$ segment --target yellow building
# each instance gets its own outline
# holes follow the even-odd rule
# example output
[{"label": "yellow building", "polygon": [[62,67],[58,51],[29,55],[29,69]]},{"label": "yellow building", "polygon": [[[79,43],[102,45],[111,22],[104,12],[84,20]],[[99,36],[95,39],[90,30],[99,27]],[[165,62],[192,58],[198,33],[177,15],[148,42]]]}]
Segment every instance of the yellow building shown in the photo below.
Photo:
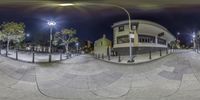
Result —
[{"label": "yellow building", "polygon": [[110,54],[111,50],[111,48],[112,42],[108,39],[107,39],[105,34],[104,33],[103,37],[95,41],[94,46],[94,52],[95,54],[99,54],[102,55],[103,54],[105,56],[109,54]]}]

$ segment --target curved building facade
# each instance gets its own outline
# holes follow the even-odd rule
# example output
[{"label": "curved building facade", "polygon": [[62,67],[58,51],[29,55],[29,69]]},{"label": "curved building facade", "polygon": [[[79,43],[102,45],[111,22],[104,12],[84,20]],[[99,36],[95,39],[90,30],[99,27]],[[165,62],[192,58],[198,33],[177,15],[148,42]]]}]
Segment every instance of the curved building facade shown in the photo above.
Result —
[{"label": "curved building facade", "polygon": [[[170,42],[175,40],[175,37],[164,27],[156,23],[150,21],[142,20],[133,20],[131,21],[132,25],[131,27],[133,31],[134,37],[132,40],[133,54],[136,53],[145,53],[150,51],[155,51],[168,48],[168,45]],[[130,47],[129,40],[129,34],[130,32],[129,25],[128,21],[122,21],[115,23],[112,25],[113,31],[113,39],[114,43],[113,48],[114,50],[122,55],[128,55],[129,53],[129,45]]]}]

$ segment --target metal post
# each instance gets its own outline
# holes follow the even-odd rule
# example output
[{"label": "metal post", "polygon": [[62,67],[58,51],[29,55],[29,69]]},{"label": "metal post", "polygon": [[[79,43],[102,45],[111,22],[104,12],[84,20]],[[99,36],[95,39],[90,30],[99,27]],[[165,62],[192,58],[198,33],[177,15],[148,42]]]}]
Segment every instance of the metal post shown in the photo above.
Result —
[{"label": "metal post", "polygon": [[104,54],[102,54],[102,59],[104,59]]},{"label": "metal post", "polygon": [[35,52],[33,52],[32,57],[32,63],[35,63]]},{"label": "metal post", "polygon": [[2,54],[1,51],[2,49],[0,47],[0,56]]},{"label": "metal post", "polygon": [[8,56],[8,49],[6,47],[6,56]]},{"label": "metal post", "polygon": [[118,62],[121,62],[121,57],[119,53]]},{"label": "metal post", "polygon": [[152,59],[151,50],[149,52],[149,59],[151,60]]},{"label": "metal post", "polygon": [[162,50],[160,48],[160,56],[162,56]]},{"label": "metal post", "polygon": [[[132,51],[132,39],[129,35],[129,56],[130,58],[128,62],[133,62]],[[131,33],[130,32],[130,34],[131,34]]]},{"label": "metal post", "polygon": [[53,27],[51,25],[50,30],[50,38],[49,43],[50,41],[49,54],[49,62],[51,62],[52,58],[52,54],[51,56],[52,52],[52,31]]},{"label": "metal post", "polygon": [[62,53],[60,53],[60,61],[62,61]]},{"label": "metal post", "polygon": [[166,54],[168,54],[168,47],[166,50]]},{"label": "metal post", "polygon": [[110,55],[108,55],[108,60],[110,60]]},{"label": "metal post", "polygon": [[18,50],[16,50],[16,60],[18,60]]}]

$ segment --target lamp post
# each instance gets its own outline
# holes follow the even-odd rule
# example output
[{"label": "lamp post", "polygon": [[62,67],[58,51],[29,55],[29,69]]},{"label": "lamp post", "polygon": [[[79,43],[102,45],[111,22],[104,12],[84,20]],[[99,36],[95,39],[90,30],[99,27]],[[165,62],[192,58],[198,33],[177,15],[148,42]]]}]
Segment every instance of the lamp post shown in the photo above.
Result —
[{"label": "lamp post", "polygon": [[79,43],[77,41],[76,45],[76,49],[78,55],[79,47]]},{"label": "lamp post", "polygon": [[[121,9],[126,13],[128,17],[129,29],[129,37],[130,41],[129,42],[129,52],[130,50],[129,55],[129,59],[130,57],[129,62],[131,62],[133,61],[132,52],[132,44],[133,44],[131,40],[133,38],[135,37],[133,37],[134,33],[133,35],[134,31],[133,33],[131,26],[132,28],[131,17],[131,16],[128,10],[125,8],[117,5],[111,4],[96,3],[63,3],[59,4],[56,4],[56,6],[62,6],[60,7],[71,6],[77,6],[75,5],[80,6],[91,6],[89,5],[94,6],[106,6],[115,7]],[[130,35],[131,37],[132,35],[131,39],[130,39]]]},{"label": "lamp post", "polygon": [[195,40],[196,36],[194,32],[193,31],[193,36],[192,34],[193,40],[193,49],[195,50],[196,49],[196,45]]},{"label": "lamp post", "polygon": [[47,24],[49,25],[50,29],[49,37],[50,35],[49,42],[50,42],[49,49],[49,62],[51,62],[52,55],[51,57],[52,49],[52,34],[53,28],[56,24],[56,22],[52,20],[50,20],[50,22],[49,20]]}]

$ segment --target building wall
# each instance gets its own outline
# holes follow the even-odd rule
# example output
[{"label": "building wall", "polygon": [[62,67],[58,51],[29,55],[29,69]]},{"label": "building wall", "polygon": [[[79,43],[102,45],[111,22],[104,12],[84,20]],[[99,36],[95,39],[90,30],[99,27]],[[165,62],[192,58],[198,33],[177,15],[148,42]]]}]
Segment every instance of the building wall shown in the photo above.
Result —
[{"label": "building wall", "polygon": [[[166,48],[168,47],[168,43],[169,43],[174,40],[175,40],[174,36],[172,35],[171,34],[167,29],[160,25],[152,22],[147,21],[143,21],[139,20],[137,21],[133,20],[132,23],[132,29],[135,29],[134,34],[134,39],[132,39],[132,47],[134,47],[134,50],[142,48],[138,53],[141,52],[143,53],[147,50],[143,50],[143,49],[147,49],[148,52],[150,48],[155,47],[156,49],[154,50],[157,50],[157,48]],[[113,37],[114,45],[113,47],[115,51],[120,52],[127,52],[128,49],[130,45],[129,42],[129,27],[128,22],[124,21],[123,21],[121,22],[120,22],[113,24]],[[160,33],[164,33],[164,35],[159,37],[158,34],[162,34]],[[126,48],[127,50],[125,50]]]},{"label": "building wall", "polygon": [[[108,51],[110,54],[110,50],[109,50],[111,47],[111,43],[112,45],[111,41],[105,38],[102,38],[100,39],[96,41],[95,40],[94,48],[94,52],[95,54],[99,54],[102,55],[102,54],[106,56],[108,55]],[[108,50],[108,48],[109,48],[109,49]]]}]

